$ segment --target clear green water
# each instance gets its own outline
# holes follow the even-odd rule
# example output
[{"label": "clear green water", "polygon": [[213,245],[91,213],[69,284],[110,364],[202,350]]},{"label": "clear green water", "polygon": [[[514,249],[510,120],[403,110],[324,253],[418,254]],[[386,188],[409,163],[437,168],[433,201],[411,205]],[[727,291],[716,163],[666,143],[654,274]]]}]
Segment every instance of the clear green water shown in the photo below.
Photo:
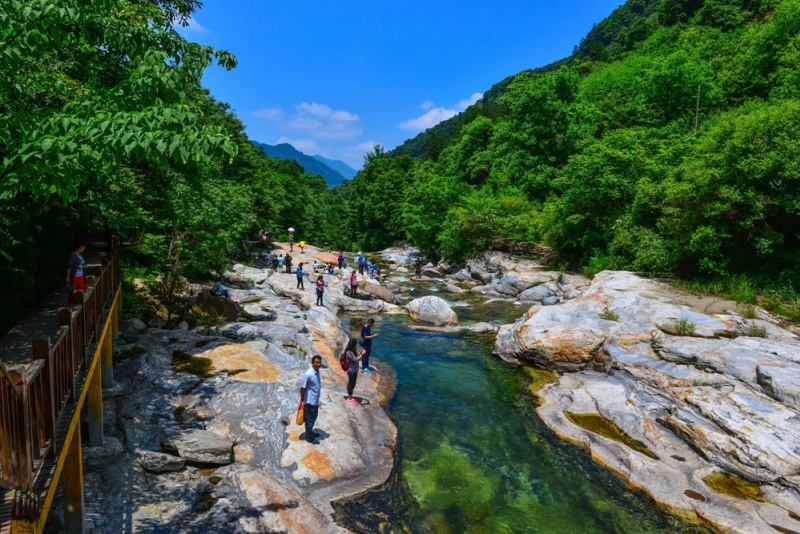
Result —
[{"label": "clear green water", "polygon": [[[373,356],[391,365],[397,374],[397,391],[387,408],[399,431],[398,464],[388,486],[364,495],[347,505],[352,521],[342,520],[356,532],[514,533],[593,533],[708,532],[702,527],[689,525],[654,508],[638,494],[625,488],[614,476],[594,464],[583,450],[559,440],[534,414],[535,400],[527,389],[531,379],[526,372],[505,367],[490,355],[491,338],[421,333],[405,329],[403,316],[379,316],[373,331],[382,334],[374,342]],[[419,506],[395,504],[404,501],[402,494],[410,492]],[[480,312],[471,312],[475,320],[481,320]],[[491,313],[481,319],[492,319]]]}]

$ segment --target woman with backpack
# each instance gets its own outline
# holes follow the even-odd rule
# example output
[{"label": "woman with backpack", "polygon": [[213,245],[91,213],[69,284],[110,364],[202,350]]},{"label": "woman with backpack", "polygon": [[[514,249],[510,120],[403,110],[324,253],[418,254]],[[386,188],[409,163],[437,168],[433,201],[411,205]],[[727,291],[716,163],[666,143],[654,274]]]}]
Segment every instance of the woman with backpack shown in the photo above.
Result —
[{"label": "woman with backpack", "polygon": [[352,337],[349,341],[345,351],[345,360],[347,367],[346,371],[348,375],[347,393],[348,397],[348,401],[355,405],[360,405],[359,401],[353,397],[353,393],[357,380],[359,369],[359,362],[365,352],[363,349],[358,355],[356,354],[357,340]]}]

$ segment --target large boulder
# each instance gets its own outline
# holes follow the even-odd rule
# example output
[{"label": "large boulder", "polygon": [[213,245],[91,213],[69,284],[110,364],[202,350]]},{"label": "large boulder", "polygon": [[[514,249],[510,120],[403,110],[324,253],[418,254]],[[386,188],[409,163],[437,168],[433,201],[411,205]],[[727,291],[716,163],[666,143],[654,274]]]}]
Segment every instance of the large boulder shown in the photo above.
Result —
[{"label": "large boulder", "polygon": [[209,294],[211,293],[200,293],[197,297],[194,305],[195,311],[208,314],[215,317],[223,317],[228,321],[235,321],[239,315],[240,309],[238,304],[224,297],[216,297]]},{"label": "large boulder", "polygon": [[545,284],[542,284],[525,290],[519,294],[518,299],[523,302],[541,302],[548,298],[555,296],[554,292]]},{"label": "large boulder", "polygon": [[422,267],[422,275],[427,277],[434,278],[441,278],[442,274],[432,263],[428,263]]},{"label": "large boulder", "polygon": [[188,461],[205,464],[226,465],[233,462],[233,444],[231,440],[223,438],[209,431],[192,429],[171,438],[162,443],[162,448],[167,451],[175,451],[183,458]]},{"label": "large boulder", "polygon": [[370,279],[361,279],[359,282],[359,290],[367,293],[380,299],[390,303],[394,302],[395,296],[388,288],[383,286],[377,281]]},{"label": "large boulder", "polygon": [[406,306],[406,311],[414,319],[437,326],[449,326],[458,324],[458,318],[456,314],[443,299],[433,296],[427,296],[410,301]]}]

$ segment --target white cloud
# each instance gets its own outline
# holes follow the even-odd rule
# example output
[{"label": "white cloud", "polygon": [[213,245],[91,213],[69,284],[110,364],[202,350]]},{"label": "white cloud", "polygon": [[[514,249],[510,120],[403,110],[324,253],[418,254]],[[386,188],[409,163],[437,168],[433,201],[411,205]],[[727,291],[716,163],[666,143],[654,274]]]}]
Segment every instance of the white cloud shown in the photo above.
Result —
[{"label": "white cloud", "polygon": [[200,24],[197,20],[192,17],[190,17],[187,22],[187,24],[185,27],[186,30],[193,31],[199,33],[205,33],[209,31],[209,30]]},{"label": "white cloud", "polygon": [[267,120],[276,121],[280,121],[283,117],[283,111],[279,108],[263,108],[252,113],[259,117]]},{"label": "white cloud", "polygon": [[358,115],[344,110],[336,110],[327,105],[314,102],[310,103],[304,102],[295,106],[295,113],[285,113],[281,108],[273,107],[267,107],[251,112],[256,116],[271,122],[283,133],[288,136],[317,139],[340,140],[349,140],[360,136],[363,132]]},{"label": "white cloud", "polygon": [[452,109],[436,108],[431,109],[421,116],[404,122],[399,125],[400,129],[408,130],[423,131],[439,123],[456,115],[457,111]]},{"label": "white cloud", "polygon": [[420,106],[427,112],[419,117],[404,122],[399,125],[400,128],[405,130],[422,131],[432,127],[441,122],[454,116],[479,100],[483,96],[482,93],[474,93],[469,98],[461,100],[452,108],[433,107],[434,105],[432,101],[426,101]]},{"label": "white cloud", "polygon": [[296,107],[300,115],[308,114],[323,119],[328,119],[333,121],[346,122],[357,122],[359,119],[358,115],[341,110],[334,110],[328,106],[323,104],[313,103],[309,104],[304,102]]},{"label": "white cloud", "polygon": [[379,144],[378,141],[370,140],[368,141],[351,146],[343,147],[339,152],[338,157],[345,161],[356,169],[361,169],[363,165],[363,159],[366,154],[374,150],[375,146]]},{"label": "white cloud", "polygon": [[468,99],[464,99],[459,102],[456,107],[459,111],[463,111],[468,107],[475,103],[482,98],[483,94],[481,93],[473,93]]},{"label": "white cloud", "polygon": [[317,152],[318,148],[317,143],[310,139],[290,139],[284,136],[279,138],[275,144],[280,144],[287,143],[291,145],[296,149],[301,152],[311,155]]}]

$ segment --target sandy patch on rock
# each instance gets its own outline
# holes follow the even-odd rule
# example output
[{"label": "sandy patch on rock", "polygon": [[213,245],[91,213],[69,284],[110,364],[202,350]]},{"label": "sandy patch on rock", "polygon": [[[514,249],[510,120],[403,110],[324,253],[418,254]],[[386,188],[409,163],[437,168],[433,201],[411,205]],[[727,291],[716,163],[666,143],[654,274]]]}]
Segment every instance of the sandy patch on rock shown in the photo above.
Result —
[{"label": "sandy patch on rock", "polygon": [[254,382],[275,382],[280,377],[280,369],[270,362],[265,356],[266,342],[260,340],[241,344],[231,344],[220,346],[205,352],[200,355],[211,360],[214,371],[226,370],[235,372],[230,376],[235,380]]}]

